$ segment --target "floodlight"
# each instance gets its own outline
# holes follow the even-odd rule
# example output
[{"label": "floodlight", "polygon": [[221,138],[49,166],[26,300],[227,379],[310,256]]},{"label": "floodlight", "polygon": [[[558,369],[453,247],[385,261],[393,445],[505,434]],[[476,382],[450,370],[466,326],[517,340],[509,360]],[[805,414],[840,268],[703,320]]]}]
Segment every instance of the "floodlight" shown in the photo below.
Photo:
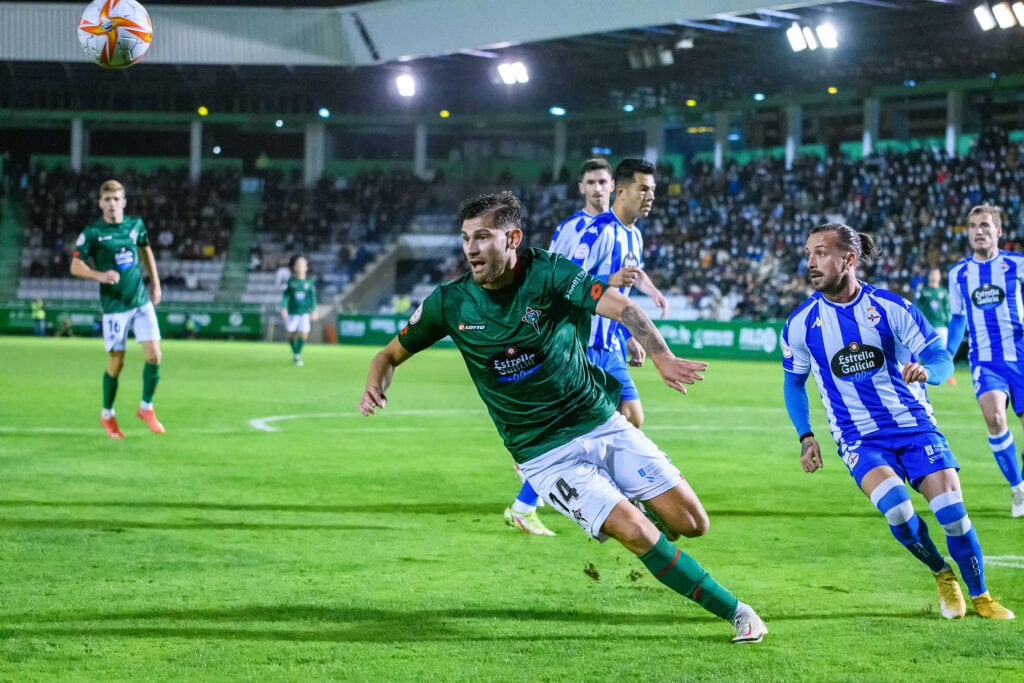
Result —
[{"label": "floodlight", "polygon": [[529,78],[527,70],[525,66],[522,62],[508,62],[498,65],[497,69],[500,77],[505,84],[509,85],[528,82]]},{"label": "floodlight", "polygon": [[822,47],[828,49],[834,49],[838,47],[838,37],[835,27],[829,23],[823,23],[817,27],[816,31],[818,39]]},{"label": "floodlight", "polygon": [[560,106],[553,106],[549,108],[549,113],[554,116],[559,117],[567,115],[566,109]]},{"label": "floodlight", "polygon": [[818,43],[811,28],[806,26],[802,28],[803,35],[808,48],[813,51],[818,48]]},{"label": "floodlight", "polygon": [[980,4],[974,10],[975,16],[982,30],[987,31],[994,29],[997,25],[994,15],[987,4]]},{"label": "floodlight", "polygon": [[1014,2],[1011,7],[1014,14],[1018,22],[1022,26],[1024,26],[1024,2]]},{"label": "floodlight", "polygon": [[1006,29],[1014,27],[1017,23],[1009,2],[999,2],[992,7],[992,12],[1000,29]]},{"label": "floodlight", "polygon": [[399,95],[403,97],[414,97],[416,90],[415,81],[412,75],[408,74],[402,74],[397,76],[395,81]]},{"label": "floodlight", "polygon": [[801,29],[798,23],[794,22],[786,31],[786,35],[791,47],[794,52],[798,52],[807,48],[807,43],[804,37]]}]

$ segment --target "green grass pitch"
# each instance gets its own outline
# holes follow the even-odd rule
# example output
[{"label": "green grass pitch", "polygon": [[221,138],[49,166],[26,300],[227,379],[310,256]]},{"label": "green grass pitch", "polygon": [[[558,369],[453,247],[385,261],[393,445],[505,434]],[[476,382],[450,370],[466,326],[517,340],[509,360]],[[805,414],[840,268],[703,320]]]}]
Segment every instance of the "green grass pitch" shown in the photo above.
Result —
[{"label": "green grass pitch", "polygon": [[[940,619],[930,574],[892,539],[883,518],[857,490],[833,450],[817,474],[805,475],[781,398],[781,367],[773,363],[713,361],[704,381],[683,397],[663,386],[651,366],[635,371],[647,413],[646,432],[675,460],[701,497],[712,522],[708,535],[679,544],[765,617],[770,632],[760,645],[731,646],[732,628],[657,583],[634,557],[616,544],[599,545],[548,507],[540,513],[557,537],[530,537],[503,527],[501,514],[519,487],[511,465],[455,351],[430,349],[399,369],[384,413],[364,419],[356,408],[373,348],[309,345],[303,367],[292,366],[287,344],[166,341],[156,407],[169,432],[154,436],[134,416],[141,389],[142,350],[132,344],[116,403],[125,441],[108,440],[97,421],[105,356],[100,339],[4,338],[0,341],[0,680],[255,681],[984,681],[1020,679],[1024,632],[1024,519],[1009,518],[1010,494],[987,447],[984,427],[964,369],[958,370],[959,385],[931,388],[937,417],[960,461],[967,505],[989,559],[986,569],[990,590],[1021,616],[1015,622]],[[920,496],[914,499],[943,550],[941,531]],[[812,395],[814,429],[829,442],[819,401]]]}]

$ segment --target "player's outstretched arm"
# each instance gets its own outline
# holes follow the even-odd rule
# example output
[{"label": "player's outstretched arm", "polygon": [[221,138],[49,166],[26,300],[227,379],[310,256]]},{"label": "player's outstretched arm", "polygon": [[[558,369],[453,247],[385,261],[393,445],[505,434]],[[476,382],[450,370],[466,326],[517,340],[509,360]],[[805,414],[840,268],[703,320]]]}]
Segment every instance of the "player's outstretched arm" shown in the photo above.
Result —
[{"label": "player's outstretched arm", "polygon": [[395,336],[388,345],[375,355],[369,366],[365,389],[359,403],[359,408],[362,415],[366,416],[375,414],[376,409],[383,409],[386,405],[386,397],[385,393],[392,381],[395,368],[413,355],[405,349]]},{"label": "player's outstretched arm", "polygon": [[708,368],[707,363],[678,358],[670,350],[666,342],[645,311],[617,290],[609,288],[605,290],[597,305],[596,312],[604,317],[616,320],[623,324],[637,342],[645,349],[665,383],[671,388],[686,394],[686,386],[704,379],[702,373]]}]

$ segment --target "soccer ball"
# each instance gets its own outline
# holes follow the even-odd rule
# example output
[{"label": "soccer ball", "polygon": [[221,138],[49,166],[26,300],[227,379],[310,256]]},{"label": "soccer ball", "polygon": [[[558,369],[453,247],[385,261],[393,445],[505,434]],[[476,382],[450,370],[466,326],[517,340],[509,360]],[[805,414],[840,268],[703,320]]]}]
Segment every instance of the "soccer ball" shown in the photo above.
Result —
[{"label": "soccer ball", "polygon": [[146,9],[136,0],[93,0],[82,12],[78,28],[78,37],[83,51],[101,67],[116,69],[125,68],[139,61],[149,49],[152,39],[152,24]]}]

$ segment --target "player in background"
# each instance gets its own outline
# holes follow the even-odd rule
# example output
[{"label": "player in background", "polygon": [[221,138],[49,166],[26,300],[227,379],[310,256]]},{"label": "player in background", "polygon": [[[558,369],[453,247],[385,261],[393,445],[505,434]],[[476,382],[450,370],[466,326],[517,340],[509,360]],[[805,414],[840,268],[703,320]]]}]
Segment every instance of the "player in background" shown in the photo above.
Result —
[{"label": "player in background", "polygon": [[311,321],[316,321],[318,318],[315,282],[307,278],[308,262],[304,256],[294,256],[291,264],[292,276],[287,280],[282,296],[281,315],[289,336],[289,342],[293,356],[293,363],[298,366],[303,366],[301,353],[311,328]]},{"label": "player in background", "polygon": [[1024,255],[999,249],[1002,226],[999,206],[981,205],[972,208],[967,217],[969,243],[973,254],[957,263],[949,272],[949,295],[952,314],[947,348],[953,354],[959,346],[966,328],[969,333],[969,358],[975,394],[987,427],[989,444],[998,465],[1011,487],[1011,517],[1024,517],[1024,480],[1013,437],[1007,422],[1007,403],[1012,402],[1013,410],[1024,425],[1024,335],[1024,293],[1021,286],[1024,279]]},{"label": "player in background", "polygon": [[537,248],[516,252],[523,238],[520,203],[511,193],[479,196],[460,210],[462,245],[470,270],[464,277],[438,286],[412,315],[407,326],[372,359],[358,409],[366,416],[386,407],[386,394],[398,365],[449,335],[462,355],[475,386],[505,444],[537,491],[594,539],[614,538],[637,557],[659,581],[735,626],[734,642],[759,642],[768,630],[755,611],[714,580],[698,562],[675,546],[630,501],[637,498],[657,511],[675,532],[691,537],[702,536],[708,529],[708,517],[695,492],[664,453],[617,411],[619,382],[588,361],[577,327],[594,313],[621,322],[644,347],[666,385],[682,393],[702,376],[707,364],[676,358],[645,312],[625,296],[562,257]]},{"label": "player in background", "polygon": [[[564,254],[590,274],[604,281],[627,297],[633,287],[652,298],[654,303],[661,311],[662,319],[668,312],[669,303],[643,270],[643,237],[636,221],[648,216],[653,205],[656,190],[655,167],[644,159],[627,158],[618,165],[614,175],[616,194],[611,209],[595,218],[580,235],[571,253]],[[595,315],[591,321],[586,353],[591,361],[619,380],[623,388],[618,410],[636,427],[641,427],[644,417],[639,395],[630,375],[617,333],[618,323]],[[627,334],[626,341],[635,366],[643,363],[643,348],[631,342]]]},{"label": "player in background", "polygon": [[570,256],[578,241],[580,234],[596,217],[609,209],[611,195],[615,188],[612,167],[605,158],[593,158],[585,161],[581,166],[578,190],[584,198],[584,207],[560,223],[554,233],[548,250]]},{"label": "player in background", "polygon": [[[923,286],[919,287],[915,295],[915,303],[926,319],[938,335],[944,346],[948,345],[948,327],[950,319],[950,310],[948,289],[942,285],[942,271],[938,268],[930,268],[927,277],[927,283]],[[951,375],[946,382],[951,385],[956,385],[955,377]],[[955,348],[950,355],[955,357]]]},{"label": "player in background", "polygon": [[[579,236],[596,217],[608,210],[614,186],[611,164],[603,158],[587,159],[581,166],[578,189],[584,200],[584,207],[560,223],[554,234],[548,250],[571,257]],[[517,466],[516,471],[522,481],[522,485],[512,504],[504,510],[505,524],[529,534],[555,536],[542,522],[536,512],[538,505],[543,503]]]},{"label": "player in background", "polygon": [[[102,334],[108,355],[108,365],[103,377],[101,424],[111,438],[120,439],[125,437],[116,420],[114,406],[120,375],[123,368],[129,329],[141,345],[145,356],[142,377],[142,399],[136,414],[155,433],[164,433],[165,429],[156,416],[153,406],[153,397],[160,379],[161,339],[155,308],[160,302],[162,294],[155,260],[144,223],[140,218],[123,214],[126,204],[125,188],[116,180],[108,180],[100,186],[98,204],[102,214],[100,219],[87,226],[77,239],[70,266],[72,276],[99,281],[102,315]],[[150,281],[150,291],[145,286],[140,261],[145,265]]]},{"label": "player in background", "polygon": [[805,380],[813,371],[838,451],[859,488],[887,519],[892,534],[909,552],[931,570],[936,582],[941,616],[950,620],[964,616],[966,607],[957,577],[930,537],[925,521],[914,510],[907,484],[923,495],[945,533],[947,547],[968,588],[976,615],[991,619],[1013,619],[1015,614],[990,597],[985,584],[983,552],[963,500],[956,461],[943,434],[939,432],[923,383],[940,384],[952,373],[953,362],[940,339],[919,311],[902,297],[856,279],[857,264],[871,260],[878,250],[870,237],[838,222],[816,226],[806,241],[809,279],[815,292],[789,316],[783,331],[784,392],[786,407],[801,442],[800,462],[805,472],[812,473],[824,466],[820,446],[811,430]]}]

